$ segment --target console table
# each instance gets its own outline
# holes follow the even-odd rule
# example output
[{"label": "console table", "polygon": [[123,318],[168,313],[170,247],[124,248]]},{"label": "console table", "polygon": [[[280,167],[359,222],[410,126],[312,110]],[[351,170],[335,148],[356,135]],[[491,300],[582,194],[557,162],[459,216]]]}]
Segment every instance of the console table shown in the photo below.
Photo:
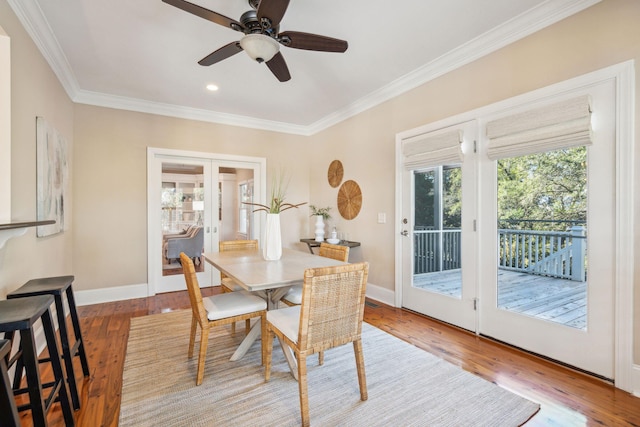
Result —
[{"label": "console table", "polygon": [[[300,242],[306,243],[312,255],[313,253],[314,255],[313,248],[320,247],[321,242],[316,241],[313,237],[308,239],[300,239]],[[357,247],[361,246],[360,242],[350,241],[346,241],[342,240],[336,245],[347,246],[350,248]]]}]

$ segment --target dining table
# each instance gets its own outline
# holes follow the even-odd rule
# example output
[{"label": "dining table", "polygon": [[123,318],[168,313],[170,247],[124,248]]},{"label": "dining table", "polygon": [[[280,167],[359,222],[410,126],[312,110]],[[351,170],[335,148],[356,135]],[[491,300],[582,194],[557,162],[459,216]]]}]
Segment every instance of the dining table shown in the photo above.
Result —
[{"label": "dining table", "polygon": [[[264,260],[261,251],[249,250],[204,253],[204,258],[212,266],[232,279],[245,290],[258,293],[266,299],[268,310],[273,310],[278,308],[281,298],[287,293],[291,286],[302,284],[305,270],[309,268],[329,267],[348,264],[341,261],[283,247],[281,259],[277,260]],[[232,361],[240,359],[248,350],[260,334],[259,322],[255,322],[249,332],[231,358]],[[297,376],[293,355],[283,345],[282,347],[286,358],[292,370],[292,375]]]}]

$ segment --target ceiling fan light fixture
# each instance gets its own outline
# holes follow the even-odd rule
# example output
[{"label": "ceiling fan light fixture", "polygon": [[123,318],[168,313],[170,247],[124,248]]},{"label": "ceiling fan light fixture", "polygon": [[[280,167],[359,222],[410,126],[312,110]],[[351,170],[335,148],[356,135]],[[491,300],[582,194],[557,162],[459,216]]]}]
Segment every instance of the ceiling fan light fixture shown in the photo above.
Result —
[{"label": "ceiling fan light fixture", "polygon": [[247,34],[240,41],[240,45],[245,52],[254,60],[258,62],[266,62],[272,59],[279,51],[279,43],[274,39],[268,36],[261,34]]}]

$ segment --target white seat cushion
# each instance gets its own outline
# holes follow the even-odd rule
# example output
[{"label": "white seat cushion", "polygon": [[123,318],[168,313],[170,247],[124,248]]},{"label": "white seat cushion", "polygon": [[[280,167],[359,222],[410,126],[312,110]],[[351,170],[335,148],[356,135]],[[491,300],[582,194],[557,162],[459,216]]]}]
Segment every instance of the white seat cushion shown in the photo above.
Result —
[{"label": "white seat cushion", "polygon": [[301,305],[302,295],[302,285],[296,285],[291,287],[287,293],[283,298],[285,300],[293,304]]},{"label": "white seat cushion", "polygon": [[203,299],[203,304],[209,320],[216,320],[267,309],[267,305],[265,300],[257,296],[245,291],[239,291],[214,295]]},{"label": "white seat cushion", "polygon": [[296,343],[298,338],[300,317],[300,306],[294,306],[267,312],[267,321],[284,334],[287,338]]},{"label": "white seat cushion", "polygon": [[221,284],[230,289],[234,292],[243,290],[245,288],[243,288],[232,279],[227,277],[222,279],[221,280]]}]

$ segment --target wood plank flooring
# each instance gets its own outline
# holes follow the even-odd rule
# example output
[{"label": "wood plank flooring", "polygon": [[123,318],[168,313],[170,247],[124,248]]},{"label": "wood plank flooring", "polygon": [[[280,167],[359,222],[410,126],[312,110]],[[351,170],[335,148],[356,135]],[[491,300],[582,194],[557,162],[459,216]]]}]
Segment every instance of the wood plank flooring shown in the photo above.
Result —
[{"label": "wood plank flooring", "polygon": [[[365,321],[485,379],[513,392],[540,403],[542,409],[526,425],[527,427],[552,426],[640,426],[640,399],[617,389],[605,382],[548,362],[522,352],[406,310],[394,308],[369,300],[365,310]],[[119,417],[122,373],[131,318],[189,307],[188,294],[184,291],[125,301],[79,307],[83,333],[91,370],[91,377],[81,381],[82,407],[76,414],[77,425],[89,427],[104,426],[117,426]],[[48,418],[51,426],[64,426],[58,403],[54,405]],[[203,288],[203,296],[219,293],[219,288]],[[32,426],[28,413],[23,413],[22,426]],[[77,372],[82,372],[77,359]]]}]

